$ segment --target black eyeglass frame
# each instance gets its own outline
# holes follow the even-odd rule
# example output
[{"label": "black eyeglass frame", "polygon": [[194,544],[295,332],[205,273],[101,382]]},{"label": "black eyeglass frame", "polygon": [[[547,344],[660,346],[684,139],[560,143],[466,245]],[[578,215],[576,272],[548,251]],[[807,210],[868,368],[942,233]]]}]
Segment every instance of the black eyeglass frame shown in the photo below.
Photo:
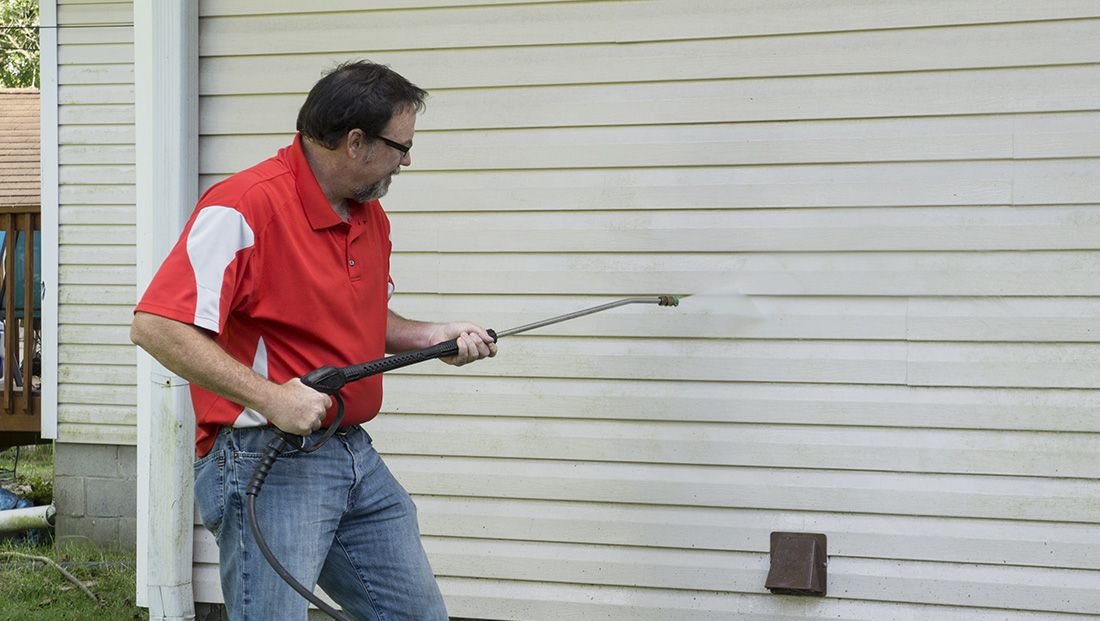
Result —
[{"label": "black eyeglass frame", "polygon": [[401,152],[403,156],[407,155],[411,149],[413,145],[406,145],[389,139],[379,135],[374,137],[382,141],[389,146]]}]

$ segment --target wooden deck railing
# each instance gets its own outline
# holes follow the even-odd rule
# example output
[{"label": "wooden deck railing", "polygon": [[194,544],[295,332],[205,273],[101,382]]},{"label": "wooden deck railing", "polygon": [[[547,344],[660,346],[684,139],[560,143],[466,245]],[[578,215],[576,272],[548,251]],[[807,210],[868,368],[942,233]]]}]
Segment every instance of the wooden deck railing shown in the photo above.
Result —
[{"label": "wooden deck railing", "polygon": [[39,352],[40,318],[39,287],[35,287],[35,258],[38,252],[35,232],[40,230],[40,209],[36,206],[17,206],[13,207],[0,207],[0,231],[5,235],[1,247],[3,255],[3,274],[0,301],[3,311],[0,316],[3,322],[2,405],[0,412],[0,446],[33,442],[37,440],[41,422],[39,381],[33,362]]}]

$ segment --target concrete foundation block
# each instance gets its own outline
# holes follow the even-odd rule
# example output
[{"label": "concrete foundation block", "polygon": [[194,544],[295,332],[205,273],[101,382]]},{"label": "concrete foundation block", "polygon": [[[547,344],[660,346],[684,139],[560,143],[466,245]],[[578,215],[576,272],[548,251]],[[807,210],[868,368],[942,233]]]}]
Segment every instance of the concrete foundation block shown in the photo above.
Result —
[{"label": "concrete foundation block", "polygon": [[53,502],[60,515],[79,517],[85,515],[85,502],[86,494],[83,477],[73,476],[55,476],[53,493],[54,497]]},{"label": "concrete foundation block", "polygon": [[86,478],[85,483],[86,496],[85,503],[87,515],[101,517],[132,517],[136,515],[136,482],[131,479]]}]

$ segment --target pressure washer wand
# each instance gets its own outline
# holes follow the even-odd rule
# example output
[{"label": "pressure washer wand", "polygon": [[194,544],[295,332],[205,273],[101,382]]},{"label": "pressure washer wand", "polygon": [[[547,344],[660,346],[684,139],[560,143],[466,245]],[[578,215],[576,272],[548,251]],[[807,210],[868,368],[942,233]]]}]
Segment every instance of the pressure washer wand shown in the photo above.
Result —
[{"label": "pressure washer wand", "polygon": [[656,303],[661,306],[678,306],[680,297],[669,295],[662,295],[654,297],[639,297],[627,298],[590,308],[498,332],[494,336],[500,338],[555,324],[630,304]]},{"label": "pressure washer wand", "polygon": [[[347,383],[428,360],[455,355],[459,352],[456,338],[426,348],[399,354],[345,367],[324,366],[312,371],[301,378],[303,383],[321,392],[334,395]],[[501,331],[487,330],[490,336],[496,341],[502,338],[570,320],[630,304],[656,304],[660,306],[678,306],[680,297],[672,295],[662,295],[650,297],[637,297],[627,298],[590,308]]]}]

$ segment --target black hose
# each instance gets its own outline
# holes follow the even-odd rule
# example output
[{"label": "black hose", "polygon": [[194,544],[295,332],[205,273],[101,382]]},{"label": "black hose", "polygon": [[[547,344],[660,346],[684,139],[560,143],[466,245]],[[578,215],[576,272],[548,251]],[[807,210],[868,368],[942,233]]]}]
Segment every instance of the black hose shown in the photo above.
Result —
[{"label": "black hose", "polygon": [[[246,492],[248,499],[248,515],[251,531],[262,554],[274,571],[299,594],[334,619],[341,621],[355,621],[319,598],[295,579],[278,560],[267,544],[260,528],[256,512],[256,501],[269,474],[276,461],[284,451],[294,447],[294,444],[284,432],[277,432],[267,446],[249,482]],[[319,441],[307,447],[304,438],[297,437],[301,442],[297,449],[303,453],[310,453],[322,447],[339,427],[344,415],[344,404],[342,398],[336,393],[337,411],[336,418]]]}]

